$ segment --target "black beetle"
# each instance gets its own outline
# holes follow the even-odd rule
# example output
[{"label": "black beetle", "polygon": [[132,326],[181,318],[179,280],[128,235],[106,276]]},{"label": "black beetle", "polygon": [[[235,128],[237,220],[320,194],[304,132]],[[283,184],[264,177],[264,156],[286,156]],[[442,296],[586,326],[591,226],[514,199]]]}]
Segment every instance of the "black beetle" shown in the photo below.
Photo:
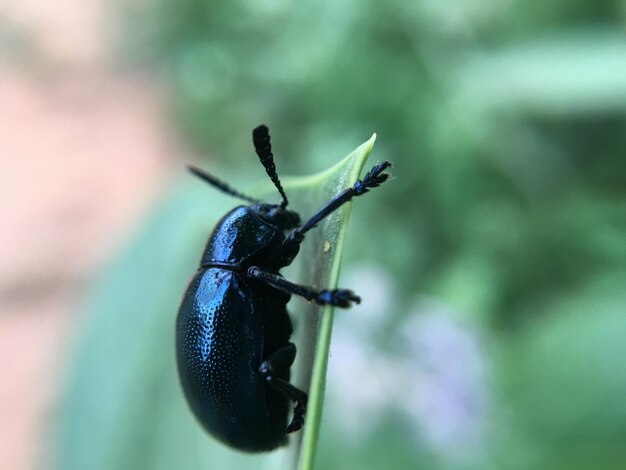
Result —
[{"label": "black beetle", "polygon": [[[303,427],[308,394],[290,384],[290,367],[295,359],[296,347],[290,340],[292,326],[286,307],[292,293],[322,305],[327,304],[345,308],[361,300],[352,291],[344,289],[318,290],[288,282],[278,271],[291,263],[297,254],[306,232],[343,204],[386,181],[389,175],[382,172],[391,165],[387,162],[376,165],[364,178],[332,199],[302,226],[298,213],[286,209],[288,201],[277,175],[273,159],[268,128],[262,125],[253,130],[253,142],[260,161],[282,197],[281,205],[267,204],[245,195],[200,169],[189,167],[193,173],[221,191],[249,202],[250,206],[240,206],[227,213],[217,225],[206,246],[198,270],[186,291],[177,317],[176,346],[178,369],[183,391],[193,412],[205,429],[220,441],[237,449],[250,452],[268,451],[287,443],[287,434]],[[291,422],[287,425],[290,400],[296,403]]]}]

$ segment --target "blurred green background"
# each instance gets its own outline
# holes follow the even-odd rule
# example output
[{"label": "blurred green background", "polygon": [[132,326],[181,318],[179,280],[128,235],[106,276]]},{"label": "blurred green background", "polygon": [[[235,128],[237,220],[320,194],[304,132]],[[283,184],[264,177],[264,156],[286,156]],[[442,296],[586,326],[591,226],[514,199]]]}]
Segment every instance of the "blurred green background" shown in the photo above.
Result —
[{"label": "blurred green background", "polygon": [[[393,160],[394,180],[353,206],[340,284],[363,294],[364,306],[337,314],[317,467],[326,469],[433,468],[593,469],[626,467],[626,38],[626,4],[622,1],[359,1],[158,1],[148,7],[123,7],[119,54],[126,67],[152,70],[166,77],[173,99],[173,112],[183,134],[198,153],[215,156],[203,165],[240,188],[264,178],[251,152],[250,129],[263,122],[270,126],[279,173],[305,175],[330,167],[374,132],[379,136],[370,161]],[[169,335],[177,305],[208,232],[207,211],[216,219],[236,202],[188,182],[186,177],[176,181],[138,237],[107,272],[91,297],[89,317],[60,421],[59,468],[232,468],[259,464],[256,459],[241,459],[211,442],[189,417],[174,378]],[[270,458],[267,469],[280,464]]]}]

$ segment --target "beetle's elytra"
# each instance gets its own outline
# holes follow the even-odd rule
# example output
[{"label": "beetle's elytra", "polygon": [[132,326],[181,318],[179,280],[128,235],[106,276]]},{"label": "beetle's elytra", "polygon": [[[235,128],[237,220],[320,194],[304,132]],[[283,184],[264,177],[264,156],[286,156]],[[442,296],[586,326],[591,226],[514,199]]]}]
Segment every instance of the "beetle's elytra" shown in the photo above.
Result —
[{"label": "beetle's elytra", "polygon": [[[204,428],[218,440],[236,449],[251,452],[268,451],[287,443],[287,433],[299,430],[304,424],[307,394],[289,383],[291,366],[296,354],[296,347],[290,340],[292,326],[286,306],[293,293],[321,305],[328,304],[344,308],[361,301],[352,291],[344,289],[320,290],[291,283],[282,277],[278,271],[293,261],[307,232],[343,204],[386,181],[389,162],[378,164],[361,180],[329,201],[305,223],[301,225],[299,214],[287,209],[288,201],[275,170],[268,129],[263,125],[253,130],[253,141],[257,155],[282,198],[281,204],[266,204],[239,192],[213,176],[197,168],[190,168],[193,173],[208,183],[226,193],[247,201],[250,205],[237,207],[223,217],[208,240],[199,268],[186,291],[177,317],[176,346],[178,369],[183,390],[190,407]],[[292,420],[288,425],[289,401],[295,402]]]}]

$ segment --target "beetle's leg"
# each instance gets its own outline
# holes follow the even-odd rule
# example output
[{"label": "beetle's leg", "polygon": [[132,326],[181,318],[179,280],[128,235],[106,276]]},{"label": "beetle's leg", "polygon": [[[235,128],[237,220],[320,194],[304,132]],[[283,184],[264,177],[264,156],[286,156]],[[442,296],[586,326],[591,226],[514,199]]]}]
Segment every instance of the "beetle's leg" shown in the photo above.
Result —
[{"label": "beetle's leg", "polygon": [[350,308],[352,302],[360,303],[361,299],[350,290],[346,289],[322,290],[318,291],[312,288],[295,284],[285,279],[280,275],[264,271],[258,267],[253,266],[248,269],[247,273],[249,277],[262,281],[278,289],[288,293],[300,296],[310,301],[314,301],[319,305],[331,305],[343,308]]},{"label": "beetle's leg", "polygon": [[296,346],[292,343],[289,343],[273,352],[264,360],[259,368],[259,372],[266,377],[275,374],[279,374],[285,371],[287,371],[294,361],[296,356]]},{"label": "beetle's leg", "polygon": [[371,189],[377,187],[386,181],[389,177],[389,173],[383,173],[384,170],[391,166],[390,162],[386,161],[376,165],[364,176],[363,180],[359,180],[351,187],[343,191],[329,201],[303,225],[293,230],[287,237],[283,243],[283,247],[286,265],[290,264],[299,251],[299,247],[304,238],[305,233],[315,227],[321,220],[329,215],[354,197],[367,193]]},{"label": "beetle's leg", "polygon": [[287,368],[292,364],[295,358],[296,349],[294,344],[291,343],[279,349],[273,353],[263,362],[259,368],[259,372],[272,387],[292,401],[296,403],[292,420],[286,429],[286,433],[294,432],[302,428],[304,424],[304,419],[308,398],[307,394],[286,381],[273,375],[275,371]]}]

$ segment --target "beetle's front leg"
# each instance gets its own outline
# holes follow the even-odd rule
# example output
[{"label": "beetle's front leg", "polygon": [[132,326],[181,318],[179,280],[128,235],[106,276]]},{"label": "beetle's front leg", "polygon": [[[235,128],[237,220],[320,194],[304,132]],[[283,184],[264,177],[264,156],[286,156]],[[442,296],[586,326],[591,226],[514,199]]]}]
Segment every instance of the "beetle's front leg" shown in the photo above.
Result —
[{"label": "beetle's front leg", "polygon": [[384,170],[391,166],[390,162],[386,161],[376,165],[364,176],[363,180],[359,180],[351,187],[343,191],[329,201],[303,225],[293,230],[287,237],[283,244],[283,248],[284,266],[289,265],[298,253],[300,245],[304,239],[305,233],[312,229],[323,219],[332,213],[344,204],[350,201],[355,197],[366,193],[371,189],[377,187],[386,181],[389,177],[389,173],[383,173]]},{"label": "beetle's front leg", "polygon": [[265,271],[258,267],[253,266],[248,269],[247,273],[249,277],[262,281],[278,289],[288,293],[300,296],[310,301],[314,301],[319,305],[330,305],[345,308],[350,308],[353,302],[360,303],[361,299],[350,290],[346,289],[321,290],[319,291],[307,286],[302,286],[291,282],[276,274]]},{"label": "beetle's front leg", "polygon": [[304,424],[304,419],[308,398],[307,394],[281,378],[273,376],[276,372],[290,367],[294,360],[296,353],[296,349],[294,343],[287,343],[289,344],[275,351],[264,361],[259,368],[259,373],[265,378],[269,385],[292,401],[296,403],[292,420],[286,429],[286,433],[294,432],[302,428]]}]

